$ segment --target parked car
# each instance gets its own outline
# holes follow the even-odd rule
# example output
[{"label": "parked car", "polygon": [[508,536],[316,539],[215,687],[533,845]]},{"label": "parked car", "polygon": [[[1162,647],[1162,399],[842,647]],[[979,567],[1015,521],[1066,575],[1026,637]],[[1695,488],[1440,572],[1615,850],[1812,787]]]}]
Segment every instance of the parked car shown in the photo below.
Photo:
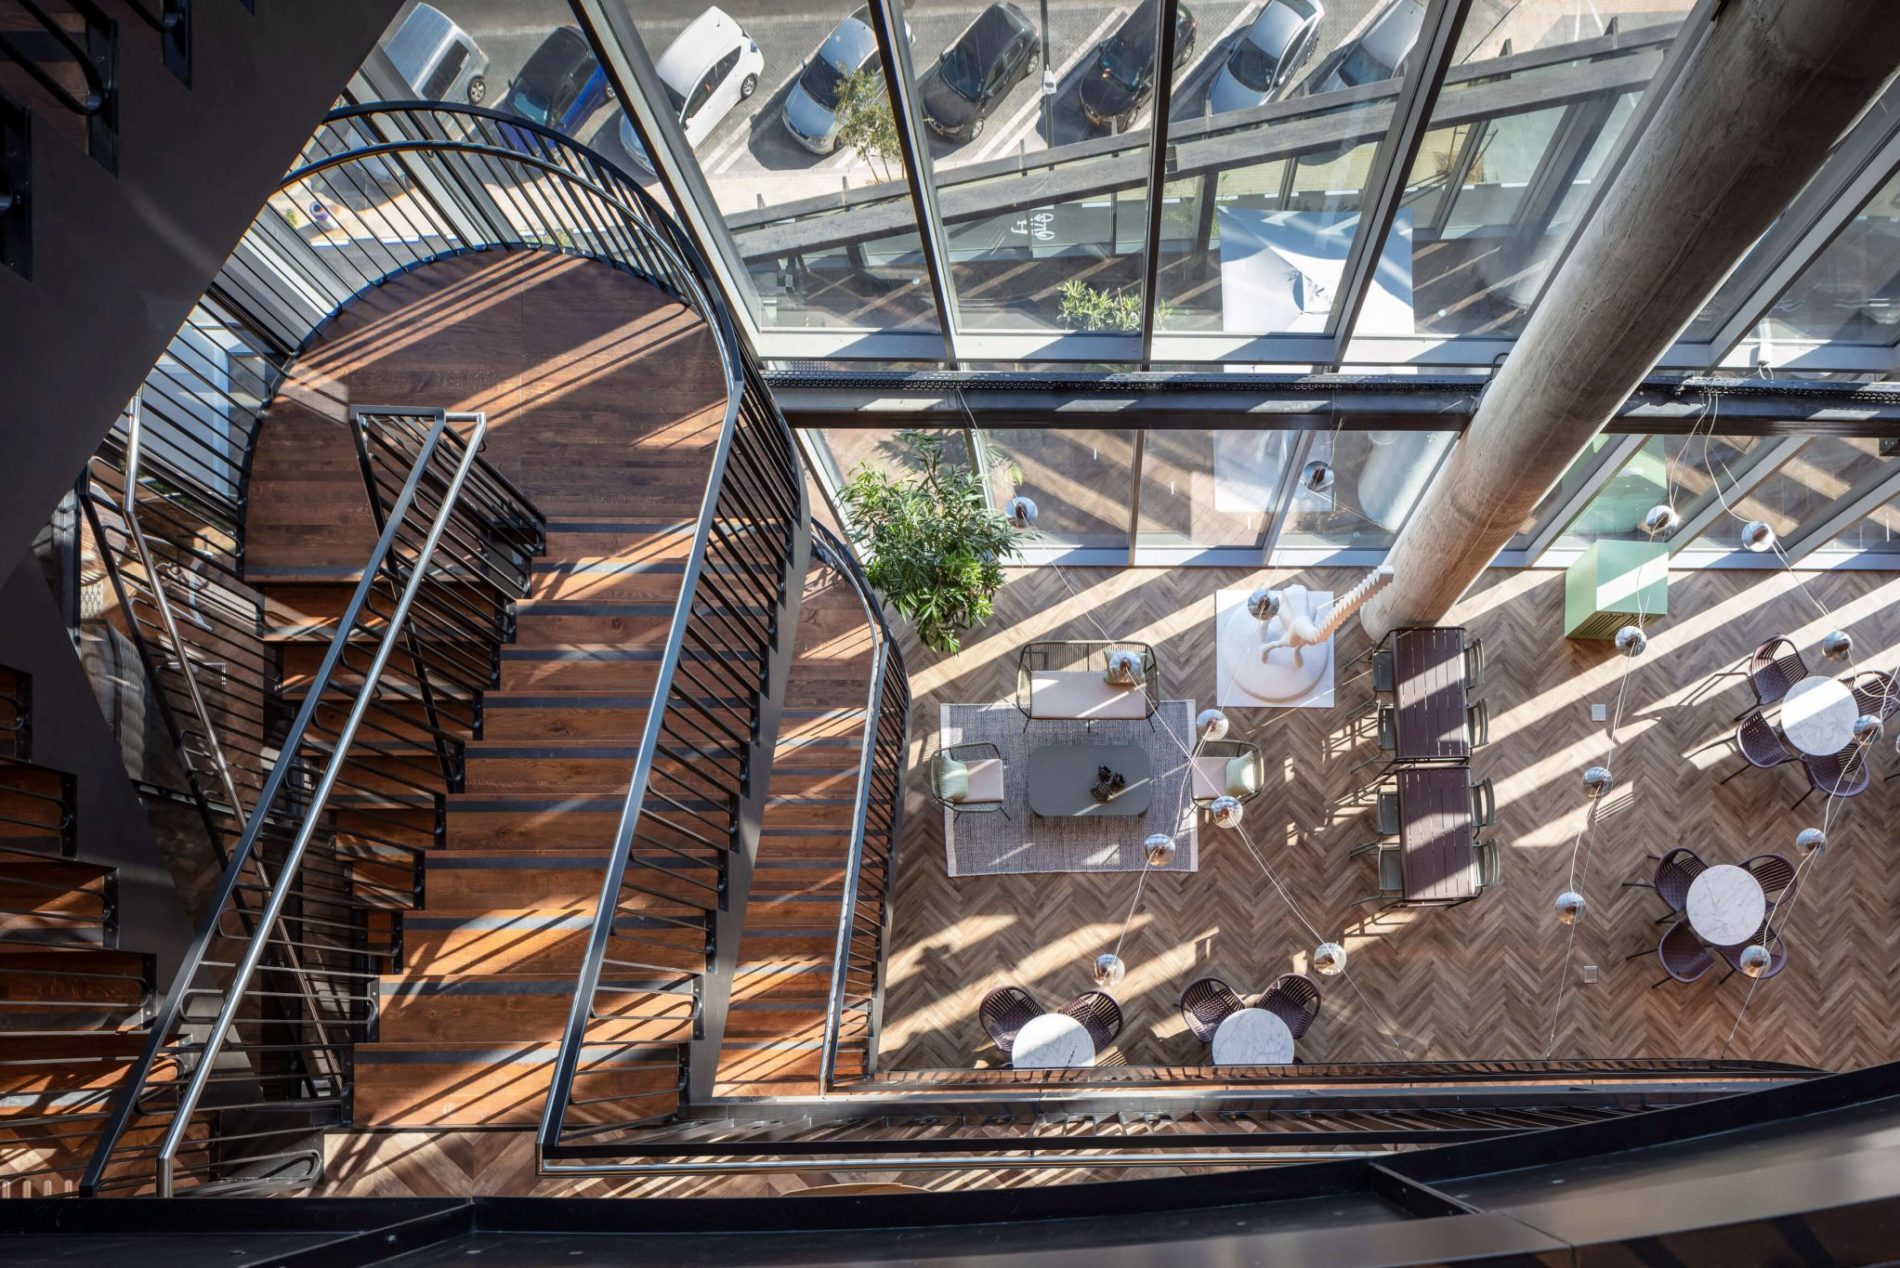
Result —
[{"label": "parked car", "polygon": [[[758,46],[733,18],[715,6],[701,13],[667,48],[654,65],[690,146],[698,146],[734,106],[755,94],[765,62]],[[624,149],[643,167],[652,168],[630,119],[623,117],[618,134]]]},{"label": "parked car", "polygon": [[431,101],[465,100],[479,106],[486,98],[485,73],[490,59],[466,32],[439,10],[426,3],[417,5],[393,36],[385,42],[385,50],[392,63],[417,95]]},{"label": "parked car", "polygon": [[802,147],[822,156],[836,151],[839,122],[836,116],[839,82],[857,73],[869,73],[880,85],[884,80],[867,8],[861,6],[834,28],[788,91],[780,116],[787,131]]},{"label": "parked car", "polygon": [[986,118],[1014,86],[1034,70],[1040,43],[1028,18],[1013,4],[999,1],[982,12],[923,76],[920,88],[924,120],[932,130],[949,140],[965,142],[980,136]]},{"label": "parked car", "polygon": [[[611,96],[605,72],[582,33],[577,27],[564,26],[555,28],[529,58],[499,104],[499,109],[564,134],[577,135],[580,128]],[[503,135],[517,148],[528,148],[517,142],[529,135],[502,125]]]},{"label": "parked car", "polygon": [[1315,0],[1270,0],[1242,33],[1208,89],[1207,113],[1214,114],[1256,107],[1275,99],[1308,56],[1325,9]]},{"label": "parked car", "polygon": [[1381,81],[1397,76],[1421,33],[1425,7],[1424,0],[1396,0],[1343,55],[1313,92],[1320,93]]},{"label": "parked car", "polygon": [[[1125,132],[1152,95],[1154,87],[1159,0],[1143,0],[1115,32],[1098,46],[1094,59],[1082,81],[1079,92],[1082,111],[1091,123]],[[1196,19],[1185,4],[1177,5],[1172,68],[1177,71],[1191,59],[1198,30]]]}]

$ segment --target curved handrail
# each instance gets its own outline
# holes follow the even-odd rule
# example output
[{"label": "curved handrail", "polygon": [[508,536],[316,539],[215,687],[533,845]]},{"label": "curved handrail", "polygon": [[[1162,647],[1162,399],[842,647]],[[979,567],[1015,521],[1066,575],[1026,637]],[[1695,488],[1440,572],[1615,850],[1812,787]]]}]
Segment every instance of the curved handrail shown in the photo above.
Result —
[{"label": "curved handrail", "polygon": [[[379,220],[410,230],[400,247],[379,244],[404,269],[469,246],[459,226],[472,220],[502,244],[562,247],[634,270],[678,299],[708,324],[719,359],[727,395],[678,592],[667,627],[648,713],[614,835],[537,1139],[542,1147],[559,1141],[635,844],[650,813],[659,831],[679,805],[677,777],[661,762],[677,763],[682,733],[712,736],[718,725],[693,712],[705,698],[736,688],[762,698],[765,683],[747,665],[708,667],[709,626],[728,634],[749,622],[747,588],[793,559],[793,535],[807,518],[792,430],[772,402],[704,259],[654,199],[601,155],[544,126],[489,108],[404,100],[334,110],[280,188],[319,190],[319,197],[350,206],[350,195],[369,199]],[[432,165],[414,199],[374,199],[391,187],[390,169],[407,161]],[[516,183],[487,191],[497,171]],[[429,249],[435,236],[447,242],[444,250]],[[382,280],[362,274],[365,286]]]},{"label": "curved handrail", "polygon": [[846,980],[863,867],[884,694],[892,670],[901,678],[905,672],[902,655],[868,581],[849,546],[823,526],[814,526],[814,534],[836,566],[847,575],[878,642],[869,684],[851,829],[821,1047],[819,1091],[828,1092],[834,1083],[838,1047],[842,1029]]},{"label": "curved handrail", "polygon": [[[0,51],[17,64],[51,96],[70,111],[83,117],[97,116],[105,107],[109,90],[103,73],[84,46],[35,0],[17,0],[20,6],[63,50],[84,79],[86,86],[84,98],[75,96],[26,51],[14,43],[7,32],[0,30]],[[76,5],[90,30],[104,26],[106,20],[91,4]]]}]

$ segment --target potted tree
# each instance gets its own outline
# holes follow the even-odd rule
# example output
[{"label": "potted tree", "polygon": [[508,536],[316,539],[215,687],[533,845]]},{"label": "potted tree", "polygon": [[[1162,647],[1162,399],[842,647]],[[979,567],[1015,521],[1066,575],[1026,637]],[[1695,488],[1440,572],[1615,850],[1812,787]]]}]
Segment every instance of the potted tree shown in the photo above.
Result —
[{"label": "potted tree", "polygon": [[962,635],[992,615],[994,594],[1003,585],[1003,564],[1018,555],[1014,528],[985,502],[981,474],[966,466],[945,465],[945,437],[921,431],[902,431],[894,440],[910,470],[896,475],[864,463],[857,468],[840,491],[853,539],[867,559],[866,575],[872,586],[917,630],[920,641],[931,650],[952,654],[960,649]]}]

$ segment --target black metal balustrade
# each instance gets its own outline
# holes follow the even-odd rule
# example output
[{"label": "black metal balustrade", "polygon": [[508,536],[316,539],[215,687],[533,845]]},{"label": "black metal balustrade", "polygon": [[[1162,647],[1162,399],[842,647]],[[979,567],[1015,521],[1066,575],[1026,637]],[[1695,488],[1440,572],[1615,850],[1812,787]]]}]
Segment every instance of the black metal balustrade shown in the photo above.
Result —
[{"label": "black metal balustrade", "polygon": [[891,889],[895,880],[902,811],[910,709],[909,682],[902,655],[879,603],[849,545],[819,526],[817,550],[850,580],[876,638],[837,939],[833,959],[820,1066],[820,1088],[828,1090],[843,1077],[865,1078],[875,1072],[884,995],[885,951],[888,945]]},{"label": "black metal balustrade", "polygon": [[[301,704],[250,807],[205,920],[168,993],[165,1009],[118,1095],[83,1182],[83,1191],[208,1189],[247,1191],[307,1185],[322,1168],[311,1132],[348,1121],[352,1046],[374,1026],[376,977],[400,962],[400,935],[373,944],[367,934],[371,913],[356,890],[351,866],[363,844],[356,832],[338,832],[327,812],[354,800],[380,807],[441,796],[440,770],[404,753],[424,727],[403,705],[416,699],[421,662],[458,693],[477,690],[494,672],[459,669],[440,653],[444,632],[462,633],[451,596],[478,590],[495,606],[525,594],[529,557],[539,544],[540,516],[480,467],[484,418],[434,413],[427,429],[416,426],[417,411],[364,410],[357,424],[372,431],[365,482],[386,499],[380,536],[328,643],[321,666],[301,688]],[[165,628],[176,632],[177,622],[162,586],[153,589]],[[400,644],[413,650],[412,676],[390,666]],[[127,477],[136,482],[139,429],[131,428]]]}]

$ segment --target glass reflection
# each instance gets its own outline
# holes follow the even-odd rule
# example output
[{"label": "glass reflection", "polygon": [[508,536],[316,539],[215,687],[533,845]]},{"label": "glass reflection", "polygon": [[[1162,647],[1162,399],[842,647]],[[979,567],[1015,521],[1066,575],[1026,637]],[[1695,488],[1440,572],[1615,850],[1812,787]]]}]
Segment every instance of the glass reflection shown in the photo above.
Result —
[{"label": "glass reflection", "polygon": [[1283,431],[1199,430],[1150,430],[1145,441],[1138,536],[1139,545],[1162,547],[1247,547],[1263,549],[1287,470],[1297,448],[1299,433]]},{"label": "glass reflection", "polygon": [[984,430],[979,437],[986,459],[994,503],[1000,507],[1019,492],[1032,498],[1038,506],[1037,543],[1126,549],[1128,538],[1134,432],[1069,429],[1055,430]]},{"label": "glass reflection", "polygon": [[1340,432],[1316,435],[1305,462],[1330,464],[1334,477],[1330,488],[1317,490],[1298,484],[1288,506],[1287,522],[1277,542],[1279,548],[1383,549],[1393,543],[1457,435],[1450,432]]},{"label": "glass reflection", "polygon": [[1871,438],[1814,437],[1759,485],[1739,499],[1730,498],[1736,511],[1743,520],[1764,520],[1774,529],[1779,540],[1786,543],[1824,518],[1835,503],[1855,490],[1887,476],[1895,459],[1881,456],[1879,441]]}]

